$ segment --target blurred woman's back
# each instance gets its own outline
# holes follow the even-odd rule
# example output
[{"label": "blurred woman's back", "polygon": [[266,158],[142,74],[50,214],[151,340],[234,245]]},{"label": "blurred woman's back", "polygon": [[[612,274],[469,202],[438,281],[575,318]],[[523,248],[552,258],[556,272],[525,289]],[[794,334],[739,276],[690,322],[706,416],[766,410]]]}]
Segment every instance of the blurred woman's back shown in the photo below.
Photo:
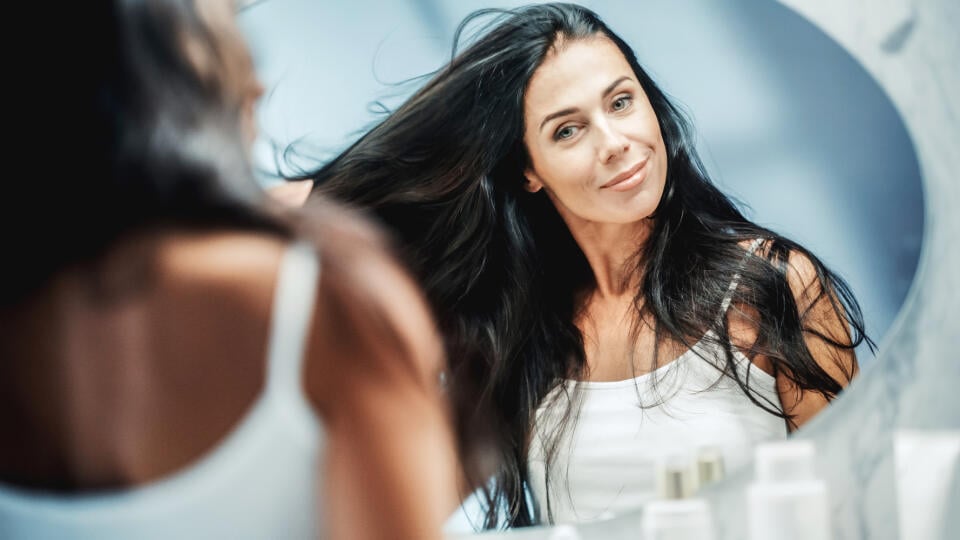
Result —
[{"label": "blurred woman's back", "polygon": [[84,74],[70,81],[58,120],[77,137],[54,151],[34,145],[35,124],[25,127],[23,161],[39,164],[45,153],[59,157],[75,174],[45,172],[12,188],[7,198],[47,227],[26,228],[8,214],[0,227],[18,264],[7,266],[0,288],[0,431],[6,443],[0,447],[0,536],[5,538],[216,537],[301,537],[321,532],[343,538],[426,538],[438,536],[441,522],[456,503],[453,436],[436,376],[442,368],[442,349],[422,297],[373,231],[348,213],[332,207],[311,209],[310,214],[271,206],[253,180],[246,153],[252,130],[252,105],[260,92],[228,0],[130,0],[84,6],[88,26],[55,36],[65,41],[54,66],[42,66],[39,85],[56,83],[59,69],[82,63]]}]

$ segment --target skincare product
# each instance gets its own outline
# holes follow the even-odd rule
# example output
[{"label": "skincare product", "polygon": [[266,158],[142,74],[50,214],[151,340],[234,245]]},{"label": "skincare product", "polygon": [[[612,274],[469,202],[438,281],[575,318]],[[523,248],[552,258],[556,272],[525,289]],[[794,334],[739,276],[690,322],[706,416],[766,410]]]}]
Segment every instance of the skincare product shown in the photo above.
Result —
[{"label": "skincare product", "polygon": [[815,450],[812,442],[804,439],[759,444],[755,450],[755,481],[748,489],[747,501],[749,536],[750,540],[830,540],[831,534],[826,484],[815,473]]},{"label": "skincare product", "polygon": [[712,517],[709,506],[705,500],[698,498],[691,498],[696,488],[695,470],[688,459],[670,459],[661,465],[658,476],[658,488],[661,498],[645,505],[643,513],[643,539],[648,540],[714,540]]},{"label": "skincare product", "polygon": [[698,451],[696,465],[696,482],[698,491],[704,487],[720,480],[725,476],[725,471],[723,455],[719,448],[715,447],[703,447]]},{"label": "skincare product", "polygon": [[955,505],[960,502],[956,494],[951,496],[952,482],[956,483],[960,475],[960,430],[925,431],[915,430],[900,430],[893,433],[895,469],[900,538],[912,540],[937,540],[950,537],[950,533],[956,535],[958,531],[948,531],[948,518],[957,513],[956,506],[951,509],[950,502],[952,497]]}]

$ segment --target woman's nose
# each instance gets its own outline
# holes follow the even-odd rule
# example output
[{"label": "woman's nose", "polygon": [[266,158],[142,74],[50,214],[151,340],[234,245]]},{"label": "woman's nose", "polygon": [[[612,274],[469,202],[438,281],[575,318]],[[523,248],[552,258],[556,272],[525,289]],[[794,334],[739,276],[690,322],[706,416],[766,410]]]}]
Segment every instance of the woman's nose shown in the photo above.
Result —
[{"label": "woman's nose", "polygon": [[610,163],[630,150],[630,140],[620,131],[608,123],[600,126],[600,131],[602,138],[600,145],[600,158],[602,164]]}]

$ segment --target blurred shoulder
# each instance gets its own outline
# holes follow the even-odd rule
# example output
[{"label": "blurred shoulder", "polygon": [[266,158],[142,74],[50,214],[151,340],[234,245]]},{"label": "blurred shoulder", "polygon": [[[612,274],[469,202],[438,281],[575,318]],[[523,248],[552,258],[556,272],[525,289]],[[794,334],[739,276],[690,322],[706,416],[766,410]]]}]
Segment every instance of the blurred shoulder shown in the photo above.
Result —
[{"label": "blurred shoulder", "polygon": [[[317,246],[321,267],[312,349],[321,359],[321,365],[312,375],[328,380],[331,374],[341,381],[355,376],[384,383],[401,380],[432,387],[444,365],[441,341],[425,298],[417,284],[395,256],[385,235],[372,223],[357,212],[321,198],[313,198],[306,207],[299,211],[299,232]],[[334,388],[318,382],[317,386],[324,395],[334,395],[347,387]]]},{"label": "blurred shoulder", "polygon": [[288,206],[298,207],[304,204],[307,200],[313,187],[313,180],[307,180],[287,181],[281,184],[271,187],[266,190],[267,194],[275,201]]}]

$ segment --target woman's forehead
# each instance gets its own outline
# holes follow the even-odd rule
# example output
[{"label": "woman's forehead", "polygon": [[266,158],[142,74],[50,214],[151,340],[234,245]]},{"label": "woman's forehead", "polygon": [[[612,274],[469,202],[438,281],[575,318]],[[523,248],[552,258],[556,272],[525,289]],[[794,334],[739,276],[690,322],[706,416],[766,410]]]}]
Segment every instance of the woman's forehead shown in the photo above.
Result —
[{"label": "woman's forehead", "polygon": [[604,36],[568,41],[553,49],[534,73],[527,87],[526,98],[528,110],[532,111],[541,107],[550,107],[570,101],[569,105],[574,106],[572,102],[594,94],[598,96],[613,82],[625,76],[635,80],[631,66],[617,46],[608,38]]}]

